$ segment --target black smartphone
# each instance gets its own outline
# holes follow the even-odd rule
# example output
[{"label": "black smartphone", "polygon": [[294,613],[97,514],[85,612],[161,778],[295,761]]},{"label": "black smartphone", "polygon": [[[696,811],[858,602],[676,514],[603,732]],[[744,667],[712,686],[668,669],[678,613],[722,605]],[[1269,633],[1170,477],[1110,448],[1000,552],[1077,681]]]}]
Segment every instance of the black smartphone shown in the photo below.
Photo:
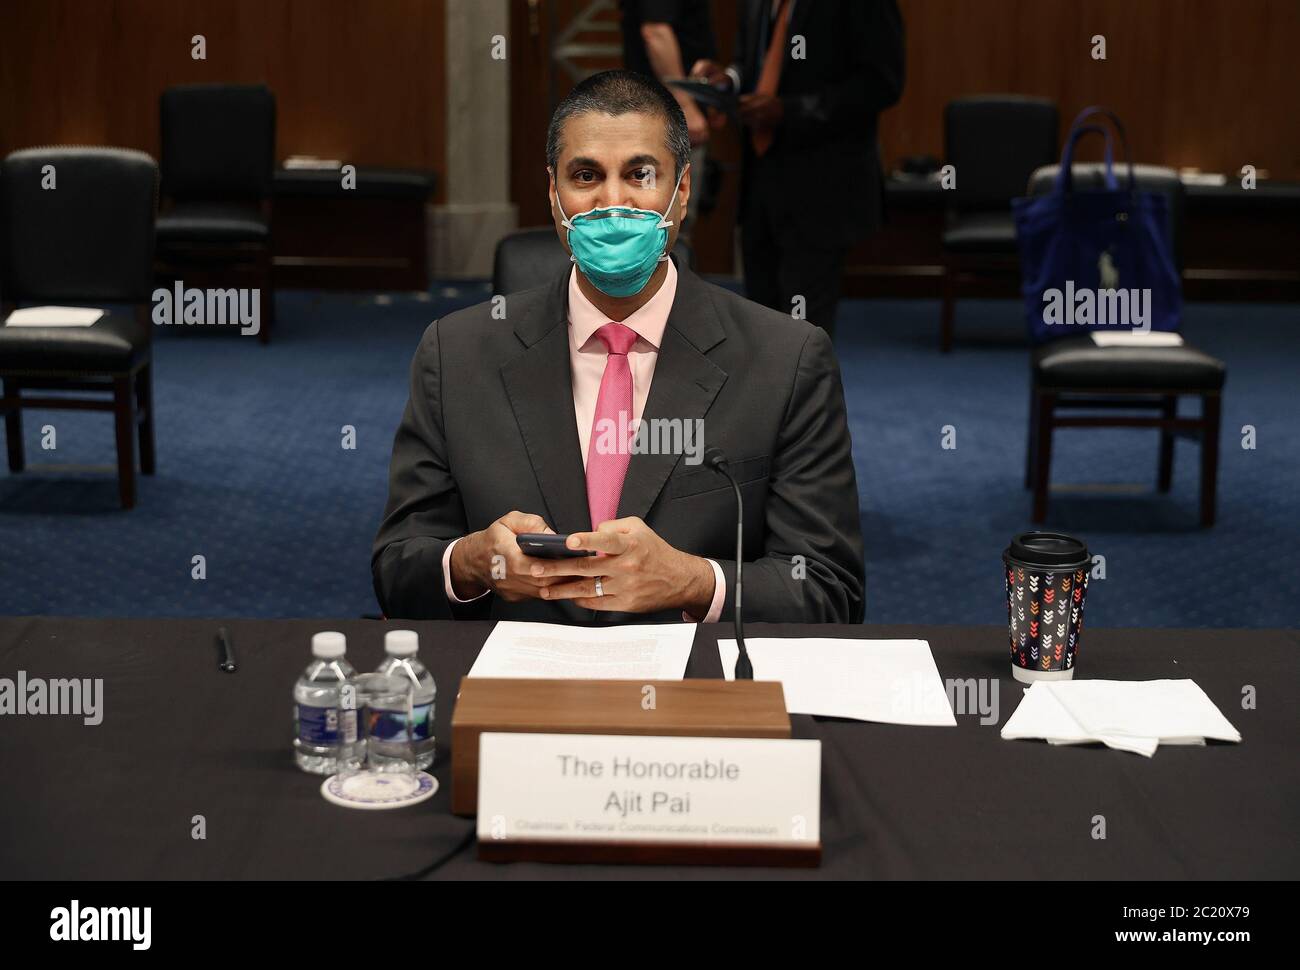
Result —
[{"label": "black smartphone", "polygon": [[524,554],[532,557],[553,559],[587,557],[596,554],[590,550],[573,550],[566,546],[568,535],[550,534],[517,534],[517,543]]}]

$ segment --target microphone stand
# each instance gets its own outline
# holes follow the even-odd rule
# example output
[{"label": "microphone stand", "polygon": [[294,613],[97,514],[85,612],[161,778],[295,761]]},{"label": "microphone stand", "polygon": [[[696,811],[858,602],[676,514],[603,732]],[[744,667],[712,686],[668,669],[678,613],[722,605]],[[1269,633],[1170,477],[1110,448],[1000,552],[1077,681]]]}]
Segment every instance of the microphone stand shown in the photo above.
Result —
[{"label": "microphone stand", "polygon": [[725,456],[718,448],[710,448],[705,456],[709,465],[727,478],[733,488],[737,512],[736,566],[736,585],[733,621],[738,653],[734,674],[735,680],[753,680],[753,668],[745,643],[743,631],[743,500],[738,483],[731,473]]}]

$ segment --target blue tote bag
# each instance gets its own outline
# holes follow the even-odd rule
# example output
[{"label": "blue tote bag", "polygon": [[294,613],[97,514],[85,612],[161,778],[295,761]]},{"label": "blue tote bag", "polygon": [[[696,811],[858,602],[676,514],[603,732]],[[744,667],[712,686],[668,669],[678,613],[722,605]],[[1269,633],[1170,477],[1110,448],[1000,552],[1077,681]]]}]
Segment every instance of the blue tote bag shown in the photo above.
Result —
[{"label": "blue tote bag", "polygon": [[[1023,298],[1028,330],[1034,344],[1098,329],[1114,332],[1124,330],[1176,331],[1181,321],[1181,282],[1171,254],[1167,204],[1164,195],[1138,191],[1123,127],[1113,112],[1090,106],[1076,118],[1067,138],[1058,174],[1049,194],[1012,200],[1020,253]],[[1082,136],[1092,133],[1105,134],[1104,189],[1076,191],[1070,174],[1076,144]],[[1122,186],[1115,177],[1109,132],[1103,127],[1084,123],[1098,113],[1110,119],[1119,134],[1128,170],[1126,183]]]}]

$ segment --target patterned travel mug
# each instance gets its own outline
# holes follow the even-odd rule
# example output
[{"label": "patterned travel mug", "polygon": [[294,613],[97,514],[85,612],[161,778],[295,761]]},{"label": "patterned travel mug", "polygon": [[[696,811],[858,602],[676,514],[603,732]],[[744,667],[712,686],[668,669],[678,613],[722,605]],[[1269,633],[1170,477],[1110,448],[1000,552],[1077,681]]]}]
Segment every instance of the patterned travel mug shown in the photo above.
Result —
[{"label": "patterned travel mug", "polygon": [[1023,682],[1071,679],[1077,662],[1091,561],[1085,543],[1062,533],[1027,532],[1015,536],[1003,554],[1005,587],[1007,599],[1012,676]]}]

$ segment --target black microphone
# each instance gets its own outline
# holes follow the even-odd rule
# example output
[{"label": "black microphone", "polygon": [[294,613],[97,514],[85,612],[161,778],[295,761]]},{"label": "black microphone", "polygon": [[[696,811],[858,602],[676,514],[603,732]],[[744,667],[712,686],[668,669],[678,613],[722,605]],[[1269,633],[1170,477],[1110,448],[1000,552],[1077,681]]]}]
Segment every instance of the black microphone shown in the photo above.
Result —
[{"label": "black microphone", "polygon": [[733,614],[735,636],[739,652],[735,667],[734,676],[736,680],[753,680],[753,669],[744,640],[743,629],[742,599],[743,587],[743,500],[739,486],[731,473],[726,455],[718,448],[711,446],[706,449],[704,457],[706,465],[724,475],[732,485],[734,491],[737,511],[737,523],[735,595]]}]

